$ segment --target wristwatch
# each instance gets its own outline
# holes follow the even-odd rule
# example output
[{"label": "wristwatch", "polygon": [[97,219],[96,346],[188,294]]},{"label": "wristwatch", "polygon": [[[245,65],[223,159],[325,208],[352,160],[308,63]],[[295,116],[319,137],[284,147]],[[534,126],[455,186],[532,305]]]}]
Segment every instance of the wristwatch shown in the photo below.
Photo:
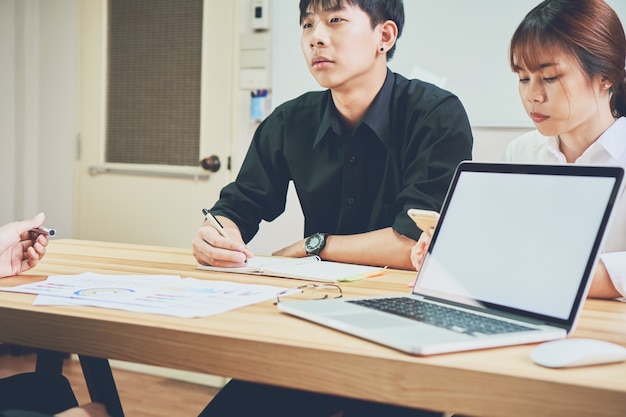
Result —
[{"label": "wristwatch", "polygon": [[319,256],[320,252],[324,249],[326,241],[327,233],[315,233],[307,238],[305,242],[305,250],[307,255],[314,255]]}]

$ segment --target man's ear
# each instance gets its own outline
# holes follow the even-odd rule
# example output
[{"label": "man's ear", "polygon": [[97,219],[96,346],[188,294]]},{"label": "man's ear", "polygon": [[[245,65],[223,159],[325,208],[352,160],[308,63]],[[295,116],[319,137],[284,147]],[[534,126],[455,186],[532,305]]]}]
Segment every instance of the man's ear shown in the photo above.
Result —
[{"label": "man's ear", "polygon": [[396,23],[391,20],[388,20],[380,24],[381,43],[381,47],[386,51],[390,50],[394,46],[397,39],[398,33],[398,29]]}]

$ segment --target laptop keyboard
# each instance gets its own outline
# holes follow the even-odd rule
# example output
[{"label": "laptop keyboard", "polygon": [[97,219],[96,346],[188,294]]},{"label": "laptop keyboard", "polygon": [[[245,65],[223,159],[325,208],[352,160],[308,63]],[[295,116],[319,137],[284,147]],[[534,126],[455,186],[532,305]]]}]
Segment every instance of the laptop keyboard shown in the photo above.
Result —
[{"label": "laptop keyboard", "polygon": [[394,314],[404,317],[461,333],[466,333],[472,335],[508,333],[522,331],[536,330],[535,328],[527,327],[492,318],[487,317],[460,310],[407,297],[398,297],[394,298],[385,298],[353,300],[346,301],[359,305]]}]

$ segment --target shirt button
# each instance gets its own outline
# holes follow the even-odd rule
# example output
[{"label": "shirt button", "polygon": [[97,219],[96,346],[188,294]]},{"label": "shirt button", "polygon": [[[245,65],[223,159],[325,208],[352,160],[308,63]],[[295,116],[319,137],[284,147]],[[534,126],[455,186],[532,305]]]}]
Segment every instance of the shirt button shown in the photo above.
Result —
[{"label": "shirt button", "polygon": [[349,205],[353,205],[355,203],[355,199],[353,198],[349,198],[348,197],[347,202]]}]

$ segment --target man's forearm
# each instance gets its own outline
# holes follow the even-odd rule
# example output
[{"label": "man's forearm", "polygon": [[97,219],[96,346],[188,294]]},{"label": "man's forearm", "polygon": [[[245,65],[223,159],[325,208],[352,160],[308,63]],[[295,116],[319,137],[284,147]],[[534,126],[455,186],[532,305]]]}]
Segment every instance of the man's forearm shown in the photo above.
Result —
[{"label": "man's forearm", "polygon": [[324,260],[377,266],[387,266],[391,268],[413,270],[410,257],[411,249],[415,243],[414,240],[398,233],[390,227],[387,228],[355,235],[328,235],[326,245],[320,255]]}]

